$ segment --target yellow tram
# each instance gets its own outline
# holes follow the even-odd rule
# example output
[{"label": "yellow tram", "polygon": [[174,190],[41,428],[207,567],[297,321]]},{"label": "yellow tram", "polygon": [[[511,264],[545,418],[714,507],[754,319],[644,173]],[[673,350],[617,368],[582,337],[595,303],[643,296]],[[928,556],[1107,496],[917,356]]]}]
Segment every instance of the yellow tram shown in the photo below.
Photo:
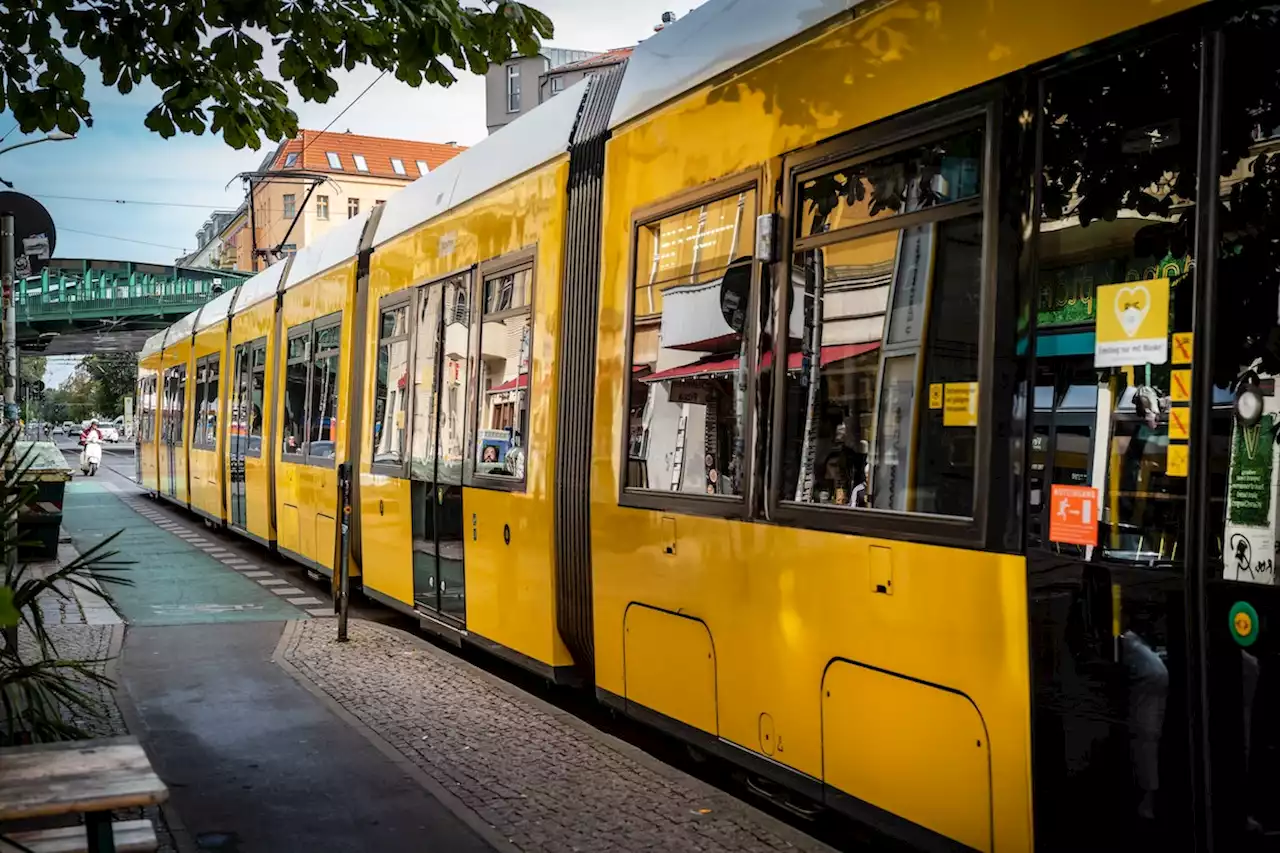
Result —
[{"label": "yellow tram", "polygon": [[[1271,363],[1280,275],[1265,263],[1270,159],[1280,125],[1280,67],[1265,48],[1280,26],[1272,7],[1187,0],[1084,0],[1025,7],[984,0],[712,0],[638,47],[627,66],[582,83],[147,342],[139,362],[139,470],[144,487],[324,573],[349,558],[364,594],[553,679],[583,685],[605,704],[745,766],[771,795],[825,803],[929,850],[1262,850],[1280,822],[1274,801],[1241,793],[1274,778],[1272,735],[1260,724],[1280,646],[1231,626],[1280,620],[1280,599],[1234,543],[1276,543],[1276,519],[1243,497],[1233,449],[1259,422],[1230,403],[1256,395],[1264,423],[1280,422]],[[1236,352],[1213,337],[1237,301],[1251,324]],[[343,554],[339,478],[350,469],[354,514]]]}]

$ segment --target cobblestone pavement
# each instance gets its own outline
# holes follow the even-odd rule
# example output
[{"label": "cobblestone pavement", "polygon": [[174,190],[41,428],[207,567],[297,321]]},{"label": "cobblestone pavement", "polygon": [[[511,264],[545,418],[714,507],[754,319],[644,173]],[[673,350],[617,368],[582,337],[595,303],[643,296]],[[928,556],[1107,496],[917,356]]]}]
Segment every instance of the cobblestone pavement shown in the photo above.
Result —
[{"label": "cobblestone pavement", "polygon": [[602,853],[624,851],[828,851],[827,847],[735,799],[654,760],[629,754],[630,747],[616,748],[610,738],[522,693],[514,686],[496,684],[468,664],[397,630],[361,621],[351,622],[349,644],[336,644],[332,621],[296,622],[282,656],[290,665],[523,851]]},{"label": "cobblestone pavement", "polygon": [[[62,581],[57,587],[70,595],[65,599],[49,592],[38,600],[50,639],[59,658],[65,660],[100,661],[99,670],[110,673],[113,638],[124,627],[101,598]],[[129,735],[128,727],[111,691],[104,685],[84,679],[79,686],[89,697],[94,709],[92,713],[76,713],[68,720],[96,738]],[[151,820],[156,830],[159,853],[174,853],[176,847],[162,811],[157,807],[116,811],[116,818],[122,820],[145,818]],[[58,561],[31,562],[27,570],[36,577],[55,570],[59,564],[75,557],[75,551],[60,547]],[[34,638],[23,627],[19,633],[20,650],[30,660],[38,655]]]}]

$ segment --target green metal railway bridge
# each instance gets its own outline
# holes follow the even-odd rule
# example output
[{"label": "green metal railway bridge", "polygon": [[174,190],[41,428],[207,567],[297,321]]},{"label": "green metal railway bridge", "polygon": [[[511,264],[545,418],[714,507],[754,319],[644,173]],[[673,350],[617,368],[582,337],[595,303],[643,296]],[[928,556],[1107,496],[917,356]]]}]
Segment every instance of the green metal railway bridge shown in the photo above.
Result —
[{"label": "green metal railway bridge", "polygon": [[148,337],[250,277],[250,273],[104,260],[78,259],[52,259],[41,274],[19,282],[15,292],[19,349],[25,353],[43,355],[75,355],[109,351],[138,352]]}]

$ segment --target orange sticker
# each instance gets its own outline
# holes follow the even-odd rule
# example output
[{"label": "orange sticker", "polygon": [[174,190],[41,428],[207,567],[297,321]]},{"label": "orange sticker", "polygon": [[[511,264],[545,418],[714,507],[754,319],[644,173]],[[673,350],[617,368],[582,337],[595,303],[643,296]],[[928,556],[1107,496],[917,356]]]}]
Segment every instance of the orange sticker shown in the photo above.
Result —
[{"label": "orange sticker", "polygon": [[1055,542],[1096,547],[1098,540],[1097,520],[1098,492],[1097,488],[1053,484],[1051,494],[1049,539]]}]

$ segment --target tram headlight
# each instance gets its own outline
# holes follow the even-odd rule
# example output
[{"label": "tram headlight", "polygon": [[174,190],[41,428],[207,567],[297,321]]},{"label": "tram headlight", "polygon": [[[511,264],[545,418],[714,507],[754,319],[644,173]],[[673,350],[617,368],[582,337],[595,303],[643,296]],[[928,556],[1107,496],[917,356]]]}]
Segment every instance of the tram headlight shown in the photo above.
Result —
[{"label": "tram headlight", "polygon": [[1237,391],[1235,405],[1237,419],[1246,427],[1255,426],[1260,420],[1263,409],[1263,400],[1256,386],[1252,384],[1244,384]]}]

